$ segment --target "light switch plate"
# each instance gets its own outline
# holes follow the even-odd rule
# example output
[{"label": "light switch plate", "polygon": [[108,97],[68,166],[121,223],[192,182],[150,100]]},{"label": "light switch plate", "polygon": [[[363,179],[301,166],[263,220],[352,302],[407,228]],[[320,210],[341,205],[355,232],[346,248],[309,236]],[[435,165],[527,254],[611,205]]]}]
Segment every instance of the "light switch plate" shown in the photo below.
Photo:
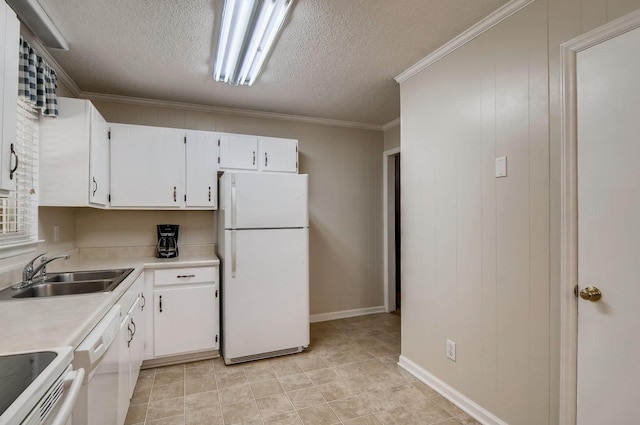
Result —
[{"label": "light switch plate", "polygon": [[454,341],[447,339],[446,342],[446,354],[449,359],[455,362],[456,360],[456,344]]},{"label": "light switch plate", "polygon": [[506,177],[507,175],[507,156],[503,157],[496,158],[495,168],[495,173],[496,177]]}]

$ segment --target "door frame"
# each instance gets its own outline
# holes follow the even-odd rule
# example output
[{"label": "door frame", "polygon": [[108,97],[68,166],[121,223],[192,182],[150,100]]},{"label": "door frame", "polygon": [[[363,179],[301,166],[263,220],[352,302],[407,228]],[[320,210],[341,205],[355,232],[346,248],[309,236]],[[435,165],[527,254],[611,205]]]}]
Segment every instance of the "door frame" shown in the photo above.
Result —
[{"label": "door frame", "polygon": [[400,147],[383,151],[383,271],[384,293],[384,304],[385,312],[389,313],[396,310],[395,276],[395,272],[391,275],[392,270],[389,266],[389,262],[395,257],[395,252],[390,254],[390,247],[394,247],[390,242],[390,233],[395,235],[395,216],[390,217],[389,210],[389,201],[395,198],[395,184],[391,184],[389,177],[395,175],[395,166],[394,157],[400,153]]},{"label": "door frame", "polygon": [[640,27],[640,9],[575,38],[561,45],[562,68],[561,95],[561,248],[560,321],[560,425],[576,425],[577,396],[578,300],[573,290],[578,283],[578,225],[577,146],[576,59],[577,53],[629,31]]}]

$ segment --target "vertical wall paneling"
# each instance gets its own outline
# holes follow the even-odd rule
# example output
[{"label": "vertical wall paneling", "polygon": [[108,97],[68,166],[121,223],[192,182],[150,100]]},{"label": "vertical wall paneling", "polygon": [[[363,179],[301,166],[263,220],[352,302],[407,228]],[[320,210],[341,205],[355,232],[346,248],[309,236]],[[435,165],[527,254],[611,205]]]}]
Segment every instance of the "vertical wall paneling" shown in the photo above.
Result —
[{"label": "vertical wall paneling", "polygon": [[[533,25],[531,29],[529,52],[529,132],[530,182],[530,277],[529,300],[532,320],[530,322],[530,341],[531,347],[529,371],[530,381],[529,422],[533,424],[542,424],[549,420],[550,410],[549,405],[550,371],[550,301],[551,289],[549,279],[549,256],[550,227],[549,198],[550,194],[549,167],[549,136],[548,59],[547,44],[548,32],[543,25]],[[540,2],[531,6],[532,12],[537,14],[536,22],[545,22],[548,11],[547,2]]]},{"label": "vertical wall paneling", "polygon": [[[403,342],[402,355],[508,424],[557,424],[559,420],[560,198],[560,96],[561,90],[560,45],[583,33],[640,7],[640,0],[569,0],[561,2],[538,0],[401,84],[401,135],[403,155]],[[455,339],[458,351],[456,364],[445,359],[444,338]],[[495,157],[507,156],[508,177],[496,179],[494,175]]]},{"label": "vertical wall paneling", "polygon": [[[495,65],[491,63],[483,63],[482,70],[481,92],[482,112],[482,151],[481,155],[482,178],[482,228],[482,292],[481,296],[482,316],[482,327],[481,332],[483,344],[481,353],[482,383],[484,397],[478,401],[491,406],[496,404],[499,396],[497,382],[497,363],[498,351],[496,343],[497,339],[497,245],[496,192],[497,180],[495,176],[496,141],[496,80]],[[487,48],[479,50],[478,54],[484,55]]]},{"label": "vertical wall paneling", "polygon": [[[403,231],[403,251],[408,257],[404,263],[404,287],[412,301],[403,310],[403,354],[422,365],[428,371],[509,423],[548,423],[548,361],[549,357],[548,290],[548,130],[547,78],[546,2],[535,3],[401,85],[404,182],[418,193],[403,191],[403,224],[410,229],[420,228],[417,239]],[[508,157],[508,177],[495,179],[495,157]],[[444,347],[447,337],[457,342],[457,362],[446,359]],[[541,299],[531,300],[540,285]],[[420,214],[408,210],[407,204],[419,209]],[[533,370],[539,368],[545,372],[534,376]],[[418,261],[424,272],[419,271],[413,261]],[[435,272],[426,271],[430,264],[434,265]],[[425,164],[433,165],[433,171],[426,169]]]}]

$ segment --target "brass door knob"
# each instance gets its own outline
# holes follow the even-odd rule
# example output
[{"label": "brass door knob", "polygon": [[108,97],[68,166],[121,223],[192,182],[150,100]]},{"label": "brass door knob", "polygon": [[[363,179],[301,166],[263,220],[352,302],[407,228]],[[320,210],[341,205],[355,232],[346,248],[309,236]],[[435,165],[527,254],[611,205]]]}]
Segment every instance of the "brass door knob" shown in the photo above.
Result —
[{"label": "brass door knob", "polygon": [[601,291],[596,287],[592,286],[587,286],[581,290],[579,294],[582,299],[590,301],[595,302],[601,299],[602,295]]}]

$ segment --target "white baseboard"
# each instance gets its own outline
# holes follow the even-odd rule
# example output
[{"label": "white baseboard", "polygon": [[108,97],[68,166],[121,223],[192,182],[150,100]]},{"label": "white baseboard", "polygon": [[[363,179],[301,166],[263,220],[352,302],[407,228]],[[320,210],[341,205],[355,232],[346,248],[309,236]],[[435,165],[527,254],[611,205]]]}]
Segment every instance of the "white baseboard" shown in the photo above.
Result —
[{"label": "white baseboard", "polygon": [[359,309],[348,310],[310,315],[310,321],[311,323],[328,321],[372,314],[381,313],[385,312],[384,306],[379,306],[375,307],[371,307]]},{"label": "white baseboard", "polygon": [[401,355],[398,364],[404,369],[447,399],[478,421],[485,425],[508,425],[508,424],[453,388],[424,369],[406,357]]}]

